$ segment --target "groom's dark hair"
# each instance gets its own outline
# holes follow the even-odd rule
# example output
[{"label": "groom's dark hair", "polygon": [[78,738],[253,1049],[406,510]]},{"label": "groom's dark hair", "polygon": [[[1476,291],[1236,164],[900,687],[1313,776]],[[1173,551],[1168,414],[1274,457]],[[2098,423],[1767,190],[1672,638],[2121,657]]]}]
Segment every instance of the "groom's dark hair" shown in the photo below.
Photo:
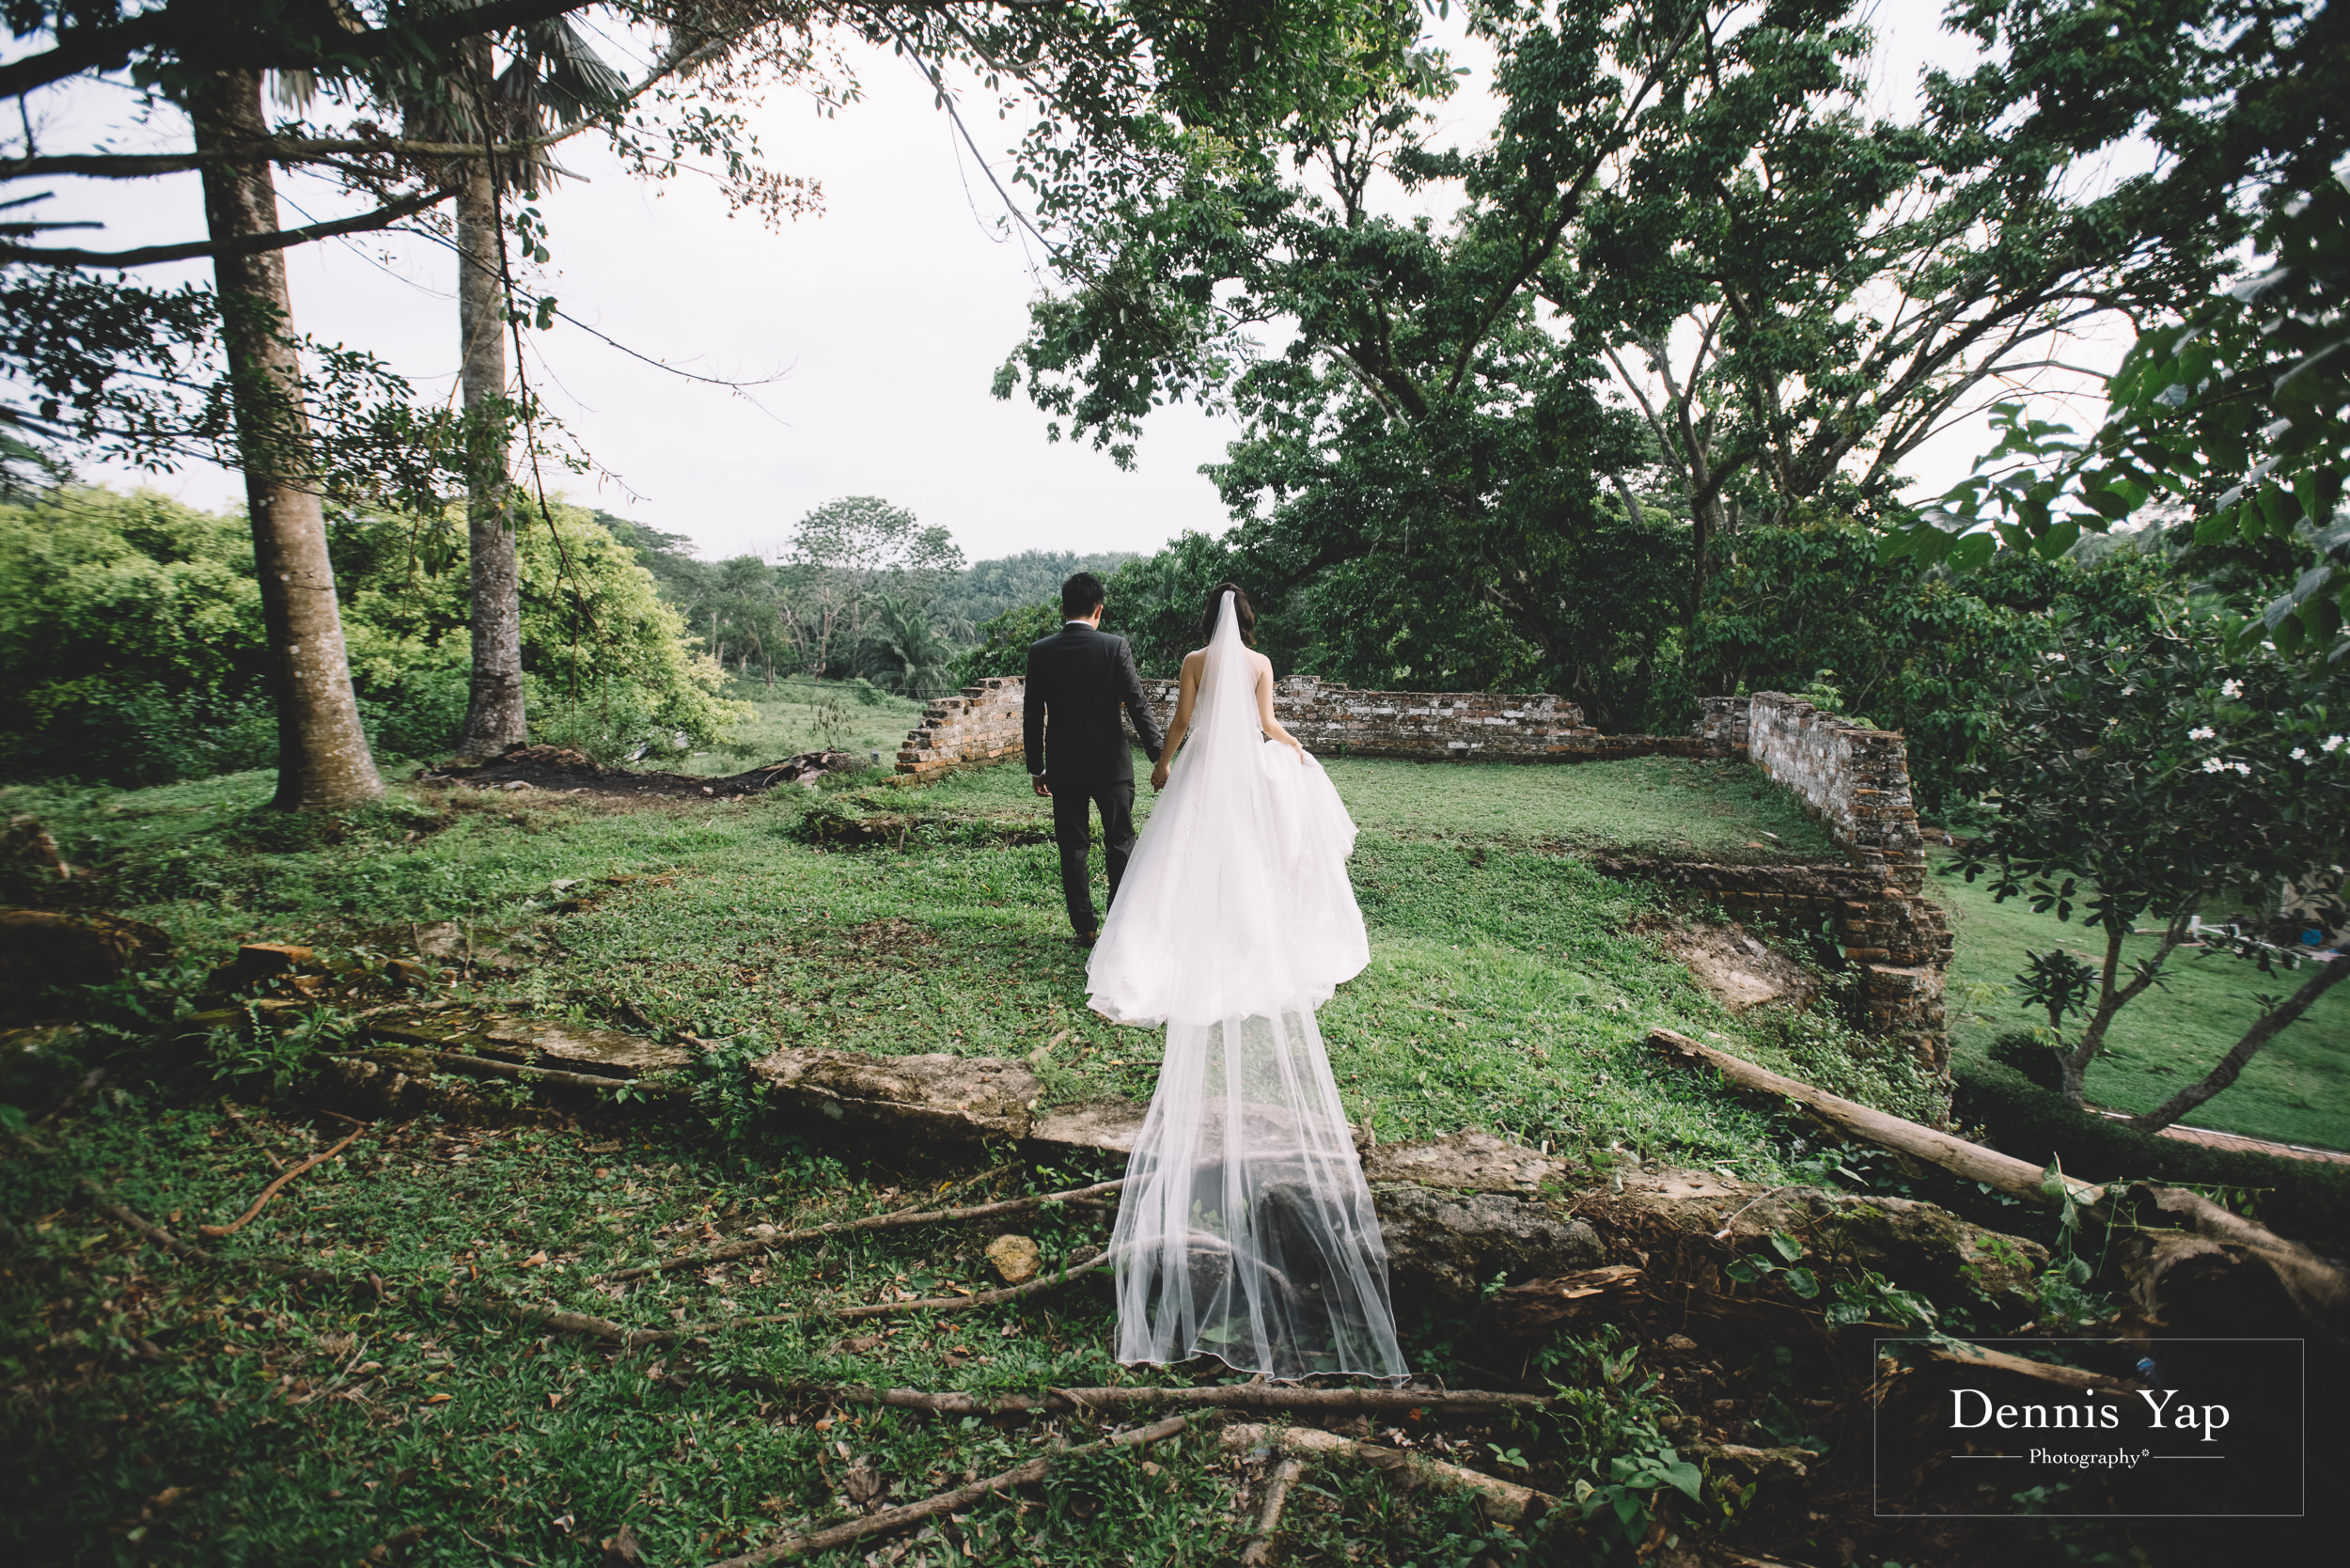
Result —
[{"label": "groom's dark hair", "polygon": [[1061,605],[1064,616],[1070,619],[1081,619],[1090,615],[1094,608],[1105,603],[1105,587],[1094,573],[1081,571],[1068,578],[1061,588]]},{"label": "groom's dark hair", "polygon": [[1234,596],[1234,610],[1239,632],[1245,642],[1253,647],[1256,617],[1246,592],[1237,584],[1228,581],[1218,585],[1210,593],[1201,619],[1200,640],[1203,646],[1213,638],[1222,597],[1227,591]]}]

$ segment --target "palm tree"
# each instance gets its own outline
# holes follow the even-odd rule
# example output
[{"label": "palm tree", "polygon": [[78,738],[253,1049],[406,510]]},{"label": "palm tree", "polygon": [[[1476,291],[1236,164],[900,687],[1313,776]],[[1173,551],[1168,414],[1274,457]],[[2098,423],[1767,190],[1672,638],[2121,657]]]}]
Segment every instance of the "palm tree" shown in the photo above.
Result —
[{"label": "palm tree", "polygon": [[889,689],[919,699],[940,695],[951,688],[950,667],[956,651],[932,624],[924,607],[904,596],[879,592],[868,602],[868,618],[859,643],[859,662],[868,677]]},{"label": "palm tree", "polygon": [[[520,635],[519,572],[508,471],[506,335],[509,306],[500,199],[515,192],[534,193],[559,176],[547,147],[528,146],[518,154],[465,159],[456,200],[462,395],[470,431],[467,509],[471,589],[472,682],[458,756],[488,758],[526,738]],[[559,16],[517,29],[505,70],[498,71],[488,38],[462,45],[462,69],[438,101],[411,104],[406,133],[415,139],[500,146],[532,143],[555,130],[574,126],[625,100],[627,85]]]}]

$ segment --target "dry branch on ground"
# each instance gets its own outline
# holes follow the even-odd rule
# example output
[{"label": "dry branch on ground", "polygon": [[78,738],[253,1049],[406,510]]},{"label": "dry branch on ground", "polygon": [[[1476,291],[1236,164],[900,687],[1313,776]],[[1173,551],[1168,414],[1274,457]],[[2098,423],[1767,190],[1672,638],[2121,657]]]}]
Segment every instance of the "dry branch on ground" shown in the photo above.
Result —
[{"label": "dry branch on ground", "polygon": [[662,1262],[618,1271],[602,1278],[602,1282],[617,1283],[761,1254],[798,1242],[851,1232],[940,1223],[951,1223],[1026,1212],[1045,1205],[1075,1201],[1098,1197],[1122,1188],[1122,1178],[1078,1188],[955,1209],[928,1211],[907,1210],[780,1232],[668,1260]]},{"label": "dry branch on ground", "polygon": [[1226,1449],[1242,1451],[1263,1443],[1310,1457],[1345,1457],[1364,1462],[1411,1482],[1432,1482],[1477,1494],[1491,1519],[1512,1525],[1534,1521],[1559,1503],[1555,1497],[1485,1474],[1415,1453],[1349,1438],[1315,1428],[1243,1424],[1226,1428],[1219,1438]]},{"label": "dry branch on ground", "polygon": [[887,1510],[823,1530],[798,1535],[710,1564],[708,1568],[758,1568],[763,1564],[828,1550],[902,1529],[975,1504],[994,1494],[1043,1480],[1056,1462],[1112,1447],[1140,1446],[1176,1435],[1188,1429],[1193,1418],[1179,1416],[1105,1439],[1045,1453],[1010,1469],[919,1502]]}]

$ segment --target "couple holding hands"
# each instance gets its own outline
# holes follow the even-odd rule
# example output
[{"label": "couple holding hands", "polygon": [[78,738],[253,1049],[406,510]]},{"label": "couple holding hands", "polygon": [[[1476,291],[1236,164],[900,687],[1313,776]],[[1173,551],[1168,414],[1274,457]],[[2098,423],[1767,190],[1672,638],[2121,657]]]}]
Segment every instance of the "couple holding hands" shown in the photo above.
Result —
[{"label": "couple holding hands", "polygon": [[[1114,1022],[1167,1027],[1160,1080],[1132,1155],[1113,1237],[1120,1310],[1119,1359],[1165,1363],[1212,1354],[1236,1369],[1289,1379],[1324,1372],[1401,1378],[1408,1372],[1395,1337],[1383,1243],[1314,1014],[1369,960],[1365,928],[1345,868],[1356,829],[1322,767],[1276,719],[1272,664],[1252,647],[1256,616],[1236,584],[1218,585],[1201,615],[1202,647],[1183,659],[1176,711],[1162,740],[1125,640],[1099,631],[1106,593],[1095,575],[1081,572],[1063,585],[1063,628],[1028,650],[1024,743],[1036,793],[1052,798],[1067,913],[1081,943],[1092,948],[1087,983],[1092,1009]],[[1131,716],[1162,793],[1138,840],[1134,827],[1135,775],[1120,713]],[[1110,900],[1105,923],[1095,917],[1088,862],[1093,811],[1102,817]]]}]

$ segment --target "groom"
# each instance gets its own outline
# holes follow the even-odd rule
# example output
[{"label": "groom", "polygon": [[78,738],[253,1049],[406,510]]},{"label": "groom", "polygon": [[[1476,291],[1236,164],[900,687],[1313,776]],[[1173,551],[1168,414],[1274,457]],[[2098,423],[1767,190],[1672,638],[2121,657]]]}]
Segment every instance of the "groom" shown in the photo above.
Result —
[{"label": "groom", "polygon": [[1089,801],[1101,813],[1109,899],[1113,904],[1136,839],[1132,817],[1136,792],[1130,747],[1120,729],[1120,707],[1130,713],[1145,750],[1154,763],[1161,753],[1161,733],[1146,700],[1127,641],[1098,630],[1105,605],[1104,587],[1093,573],[1081,571],[1064,583],[1061,595],[1064,624],[1058,633],[1033,643],[1027,652],[1024,726],[1025,753],[1036,793],[1054,801],[1055,832],[1068,912],[1079,944],[1092,946],[1100,925],[1089,890]]}]

